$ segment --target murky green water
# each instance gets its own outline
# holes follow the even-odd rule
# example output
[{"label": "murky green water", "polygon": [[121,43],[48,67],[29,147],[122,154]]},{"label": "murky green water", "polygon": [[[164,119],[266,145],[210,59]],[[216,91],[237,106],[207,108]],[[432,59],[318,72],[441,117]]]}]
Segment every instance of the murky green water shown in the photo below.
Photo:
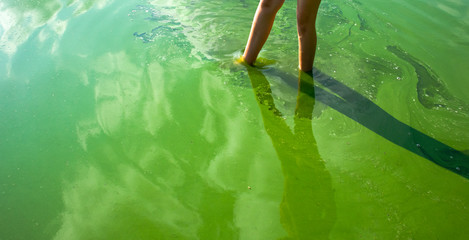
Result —
[{"label": "murky green water", "polygon": [[245,46],[257,0],[170,1],[54,0],[27,1],[1,0],[0,8],[0,239],[308,239],[466,239],[469,234],[469,108],[467,54],[469,50],[469,4],[462,0],[416,1],[322,0],[317,26],[319,37],[315,77],[302,76],[298,83],[295,1],[287,1],[277,17],[273,32],[260,56],[277,61],[264,69],[247,68],[233,63]]}]

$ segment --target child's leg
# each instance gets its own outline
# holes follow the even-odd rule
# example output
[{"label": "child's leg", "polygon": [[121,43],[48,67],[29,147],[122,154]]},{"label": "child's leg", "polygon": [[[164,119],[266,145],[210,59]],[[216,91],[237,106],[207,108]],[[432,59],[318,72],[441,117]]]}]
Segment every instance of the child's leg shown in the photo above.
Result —
[{"label": "child's leg", "polygon": [[250,34],[243,57],[244,61],[249,64],[252,65],[255,61],[260,51],[267,39],[271,30],[276,14],[285,1],[283,0],[261,0],[258,6],[253,22]]},{"label": "child's leg", "polygon": [[300,70],[307,72],[312,70],[313,63],[316,49],[317,40],[315,24],[318,10],[320,4],[320,0],[297,0],[297,26],[298,30],[299,50],[299,64]]}]

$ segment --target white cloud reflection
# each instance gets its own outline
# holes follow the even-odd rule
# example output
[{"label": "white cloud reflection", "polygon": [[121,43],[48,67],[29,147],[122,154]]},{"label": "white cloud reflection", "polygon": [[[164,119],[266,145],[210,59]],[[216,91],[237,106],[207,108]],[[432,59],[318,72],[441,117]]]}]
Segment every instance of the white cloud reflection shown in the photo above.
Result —
[{"label": "white cloud reflection", "polygon": [[[253,130],[262,127],[261,123],[251,123],[239,109],[239,103],[229,87],[224,84],[219,73],[219,66],[213,62],[201,64],[189,56],[157,62],[150,62],[143,67],[126,50],[102,54],[90,63],[93,68],[82,76],[84,86],[94,89],[95,113],[77,124],[77,139],[87,154],[75,180],[67,184],[63,195],[65,206],[62,218],[62,225],[55,239],[98,239],[107,238],[130,239],[204,239],[201,228],[213,233],[219,231],[229,231],[243,239],[250,239],[254,236],[270,236],[274,239],[284,235],[280,221],[279,205],[281,201],[283,181],[279,163],[268,137],[264,132],[253,137]],[[185,35],[196,51],[191,51],[193,55],[202,52],[208,56],[207,50],[214,39],[196,37],[197,29],[193,29]],[[219,216],[212,202],[221,202],[220,206],[233,216]],[[201,134],[189,144],[184,133],[195,132]],[[179,66],[195,66],[200,69],[191,69],[185,74]],[[229,201],[218,200],[219,196],[228,196]],[[189,16],[182,16],[185,23],[190,24]],[[191,119],[191,114],[201,114],[200,118]],[[197,155],[198,147],[204,148],[203,154]],[[171,145],[182,146],[177,148],[180,152],[172,150]],[[174,93],[183,88],[185,94]],[[249,184],[255,191],[247,191]],[[180,11],[175,16],[188,12]],[[167,2],[175,6],[180,4]],[[186,126],[182,122],[191,124]]]},{"label": "white cloud reflection", "polygon": [[78,141],[87,154],[87,161],[80,165],[77,175],[71,182],[65,184],[63,196],[65,206],[62,215],[62,224],[54,239],[169,239],[173,238],[190,239],[197,239],[197,232],[202,222],[198,212],[181,200],[177,191],[186,181],[186,173],[181,166],[186,162],[152,141],[143,139],[151,139],[158,134],[161,126],[172,118],[171,107],[165,95],[167,91],[166,70],[157,62],[150,63],[144,67],[139,67],[125,51],[103,54],[91,63],[92,68],[86,74],[86,86],[94,89],[95,115],[81,121],[76,125]]},{"label": "white cloud reflection", "polygon": [[80,172],[80,178],[73,182],[63,193],[65,209],[62,215],[62,225],[54,239],[58,240],[63,239],[71,240],[76,239],[167,239],[178,237],[185,239],[196,239],[196,233],[201,221],[197,214],[185,206],[172,194],[164,187],[148,180],[142,173],[131,167],[121,166],[114,173],[119,175],[119,179],[111,178],[101,169],[92,166],[82,168]]},{"label": "white cloud reflection", "polygon": [[[165,96],[165,92],[164,69],[156,62],[149,64],[147,70],[145,70],[134,65],[123,51],[118,53],[109,53],[98,58],[94,66],[94,70],[97,74],[95,89],[96,110],[97,120],[104,132],[109,135],[117,133],[122,126],[122,121],[137,120],[142,127],[153,136],[165,120],[171,119],[171,107]],[[146,78],[146,82],[141,80]]]}]

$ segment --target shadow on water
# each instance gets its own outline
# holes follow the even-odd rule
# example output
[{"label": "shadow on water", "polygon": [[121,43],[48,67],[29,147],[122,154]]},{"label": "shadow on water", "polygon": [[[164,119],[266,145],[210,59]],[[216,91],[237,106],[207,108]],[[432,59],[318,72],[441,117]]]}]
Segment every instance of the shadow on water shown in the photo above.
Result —
[{"label": "shadow on water", "polygon": [[264,74],[259,70],[253,67],[248,67],[248,73],[263,120],[266,131],[270,137],[279,159],[284,177],[284,192],[280,208],[281,222],[288,234],[287,239],[309,239],[312,235],[319,239],[327,239],[336,219],[336,211],[331,176],[319,154],[314,136],[311,122],[315,99],[313,79],[308,75],[304,74],[300,77],[294,121],[294,127],[293,132],[286,123],[281,113],[275,106],[270,86]]},{"label": "shadow on water", "polygon": [[[314,94],[309,95],[316,98],[315,99],[327,105],[395,144],[431,161],[438,165],[464,177],[469,179],[469,156],[433,138],[398,120],[368,99],[340,82],[332,77],[314,68],[312,74],[314,80],[322,85],[322,87],[314,86]],[[274,69],[270,69],[273,75],[280,76],[285,82],[293,87],[294,81],[292,76]],[[313,88],[314,83],[304,83],[310,84],[309,88]]]}]

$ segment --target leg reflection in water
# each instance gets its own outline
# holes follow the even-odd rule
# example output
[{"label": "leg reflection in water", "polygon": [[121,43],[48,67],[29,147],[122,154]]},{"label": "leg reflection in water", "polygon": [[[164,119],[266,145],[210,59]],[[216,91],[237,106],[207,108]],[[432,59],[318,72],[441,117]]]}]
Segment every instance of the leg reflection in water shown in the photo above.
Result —
[{"label": "leg reflection in water", "polygon": [[272,141],[274,147],[281,162],[281,166],[284,177],[284,193],[280,208],[281,214],[281,222],[288,234],[285,239],[328,239],[336,217],[336,211],[331,176],[319,154],[313,133],[311,121],[313,108],[315,103],[313,78],[309,75],[300,71],[298,93],[294,119],[294,127],[293,132],[286,123],[281,113],[275,106],[269,83],[263,73],[258,68],[247,66],[249,76],[262,115],[265,128]]}]

